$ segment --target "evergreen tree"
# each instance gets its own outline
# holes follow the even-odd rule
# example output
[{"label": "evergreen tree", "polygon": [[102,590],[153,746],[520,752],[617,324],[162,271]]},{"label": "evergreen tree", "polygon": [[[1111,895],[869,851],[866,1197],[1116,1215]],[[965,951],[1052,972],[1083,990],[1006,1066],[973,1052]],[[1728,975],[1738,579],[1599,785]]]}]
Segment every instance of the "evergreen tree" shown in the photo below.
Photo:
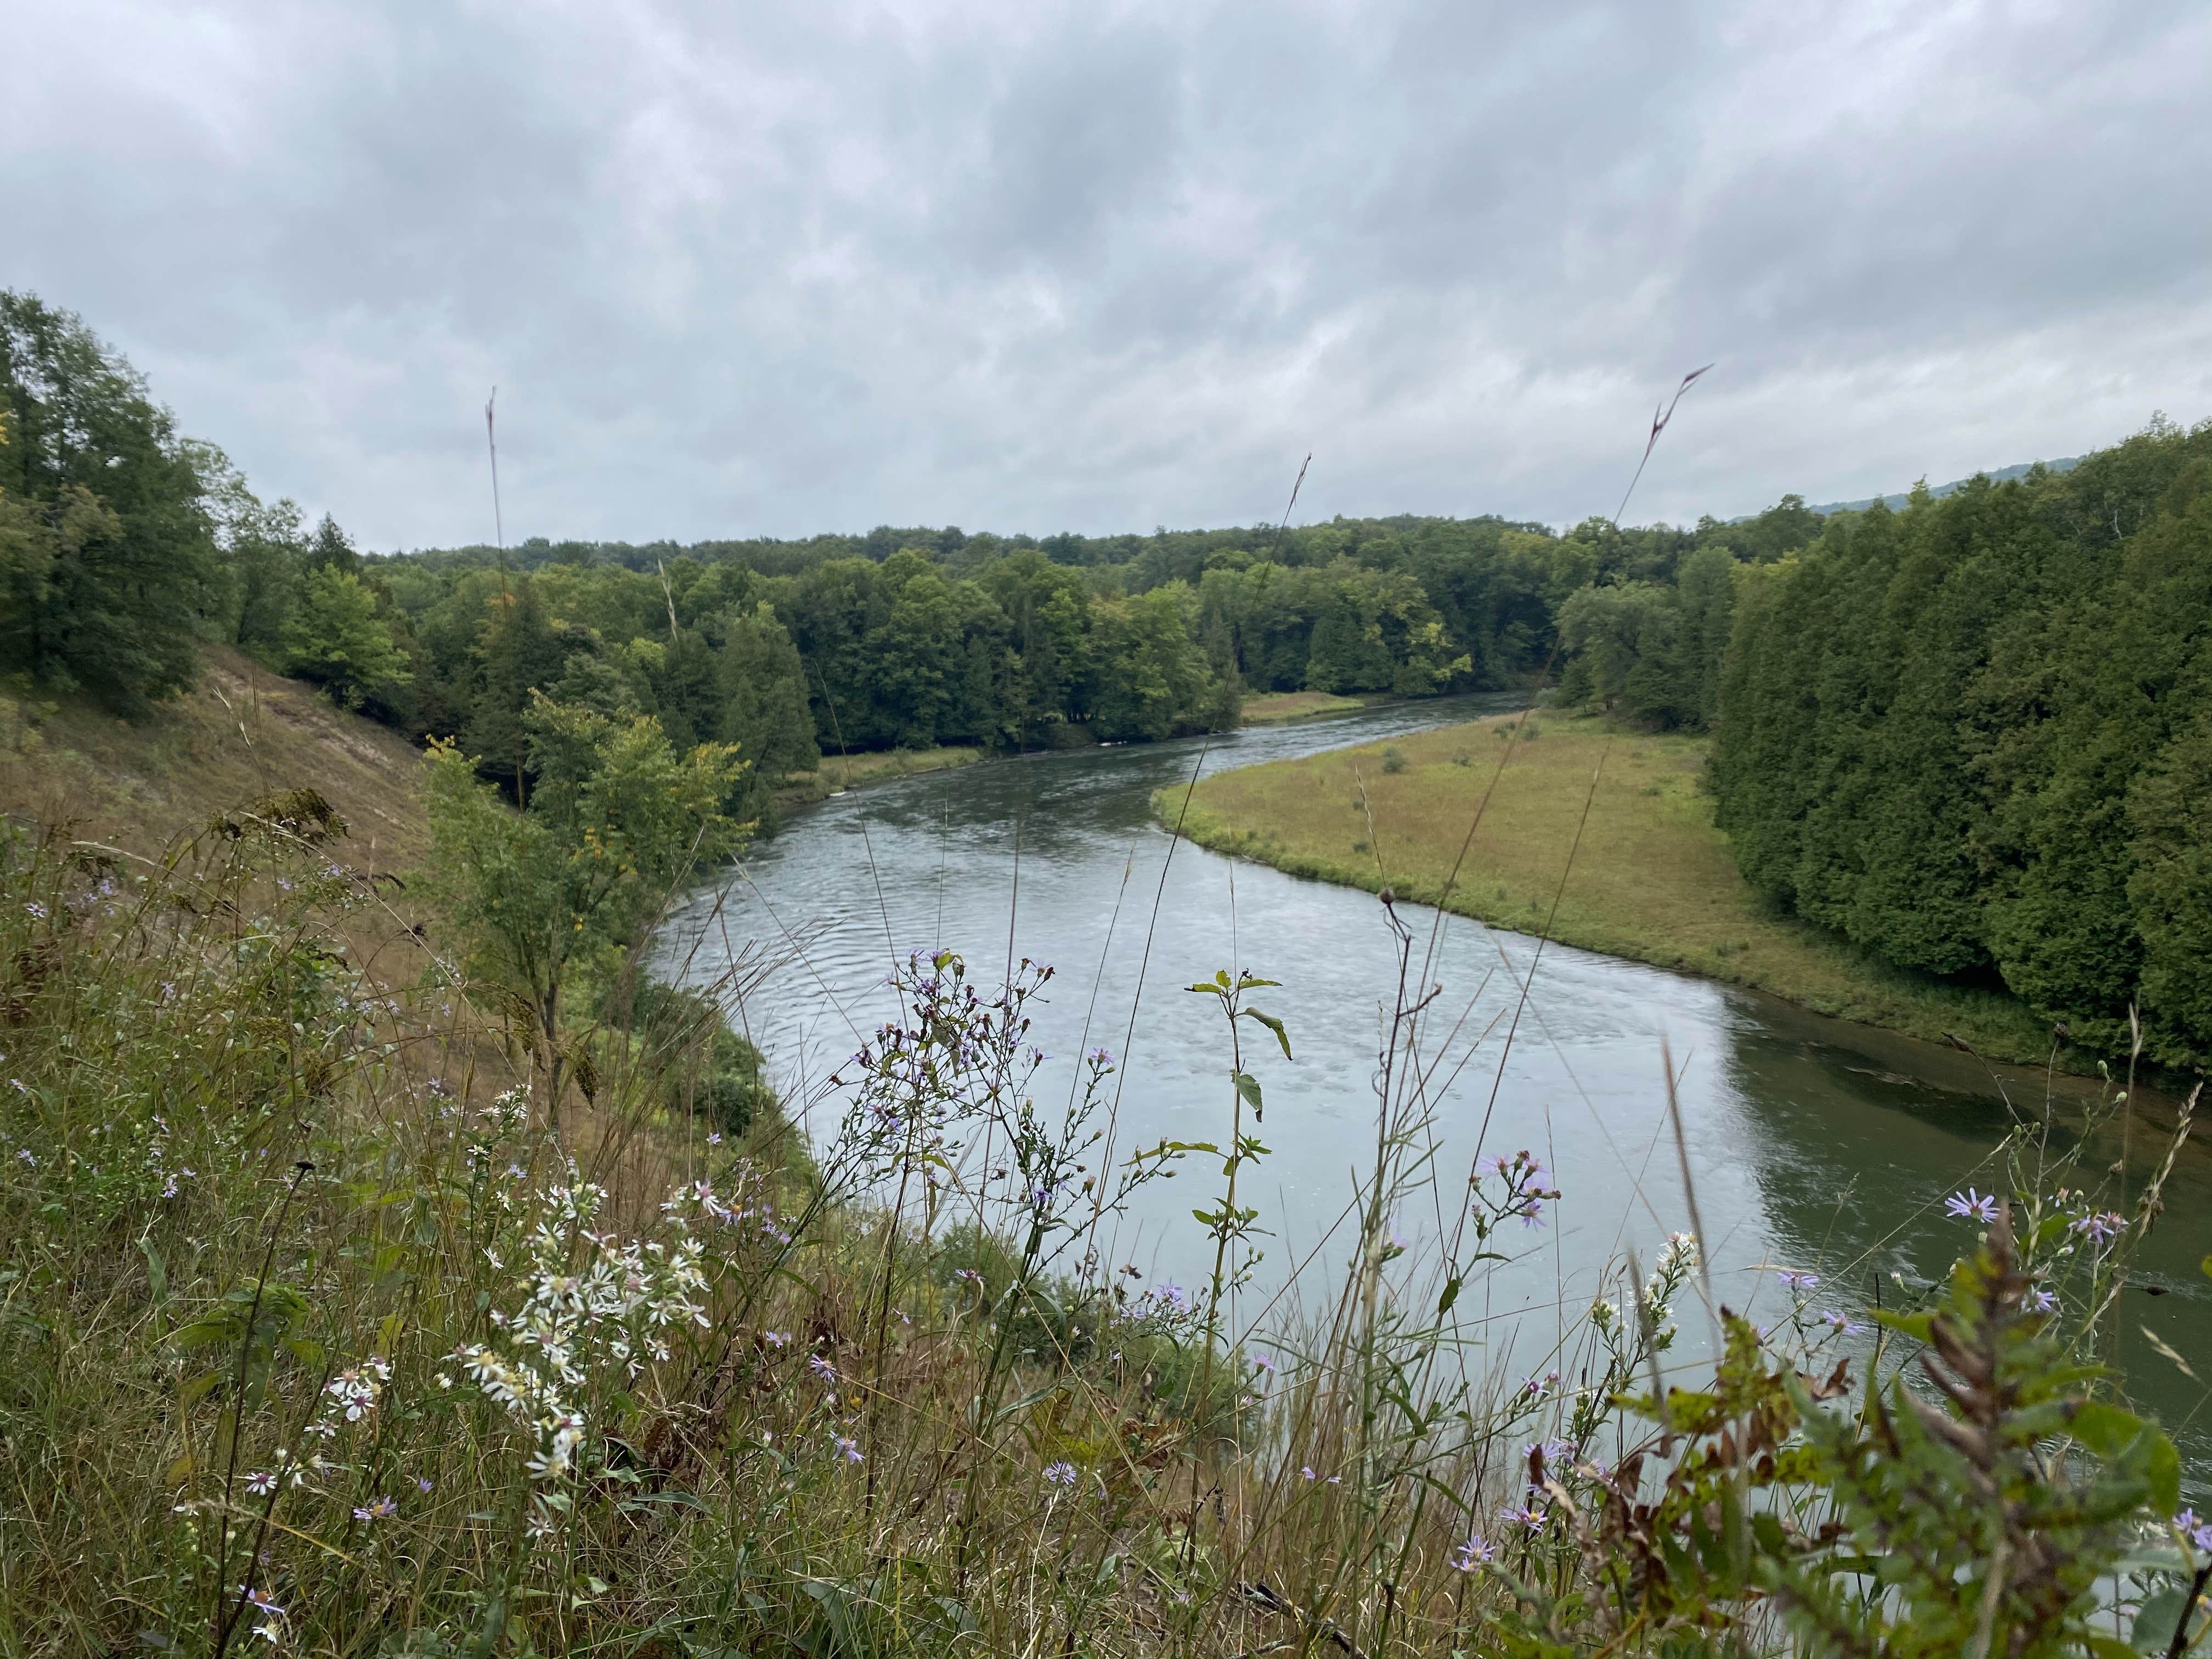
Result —
[{"label": "evergreen tree", "polygon": [[512,784],[519,803],[527,803],[527,730],[525,721],[532,694],[558,679],[569,652],[547,615],[532,579],[522,576],[492,599],[473,653],[475,673],[465,742],[489,775],[501,777]]}]

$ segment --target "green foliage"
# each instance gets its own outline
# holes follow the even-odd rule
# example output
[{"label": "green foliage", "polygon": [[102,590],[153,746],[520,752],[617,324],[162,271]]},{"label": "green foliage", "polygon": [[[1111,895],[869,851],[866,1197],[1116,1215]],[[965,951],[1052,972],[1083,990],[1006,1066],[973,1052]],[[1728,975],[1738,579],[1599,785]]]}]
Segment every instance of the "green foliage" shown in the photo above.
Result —
[{"label": "green foliage", "polygon": [[6,415],[0,447],[0,658],[56,687],[86,686],[132,712],[188,684],[197,671],[196,632],[217,606],[222,577],[206,495],[221,457],[179,437],[170,414],[151,402],[142,380],[76,317],[26,294],[0,290],[0,406]]},{"label": "green foliage", "polygon": [[2132,1006],[2143,1017],[2150,1054],[2171,1065],[2199,1066],[2212,1055],[2212,1015],[2201,968],[2207,891],[2197,811],[2207,762],[2200,712],[2211,689],[2202,641],[2212,619],[2212,428],[2157,425],[2063,475],[2039,469],[2003,485],[1978,480],[1939,501],[1921,490],[1905,509],[1841,515],[1801,555],[1741,573],[1735,629],[1722,676],[1713,778],[1718,813],[1747,878],[1777,901],[1902,965],[1943,975],[1992,971],[2033,1007],[2094,1050],[2127,1052]]},{"label": "green foliage", "polygon": [[2142,1517],[2170,1517],[2179,1501],[2179,1462],[2172,1443],[2156,1426],[2084,1392],[2096,1373],[2073,1362],[2050,1316],[2030,1310],[2033,1285],[2002,1217],[1973,1254],[1954,1268],[1948,1298],[1929,1312],[1886,1319],[1892,1328],[1924,1346],[1919,1365],[1937,1398],[1923,1398],[1899,1378],[1863,1412],[1814,1410],[1802,1382],[1794,1389],[1807,1423],[1808,1480],[1831,1495],[1835,1518],[1814,1539],[1790,1539],[1778,1525],[1762,1530],[1762,1579],[1811,1651],[1843,1654],[2043,1656],[2100,1650],[2097,1590],[2139,1547]]},{"label": "green foliage", "polygon": [[531,773],[537,780],[527,811],[512,811],[476,779],[476,763],[450,744],[433,745],[428,791],[435,888],[471,974],[503,992],[532,1026],[550,1100],[557,1101],[568,1060],[562,1048],[562,997],[578,970],[607,973],[623,951],[636,948],[673,887],[688,871],[725,856],[741,844],[747,830],[721,811],[745,765],[727,745],[702,744],[679,757],[652,716],[613,714],[537,696],[526,721]]},{"label": "green foliage", "polygon": [[387,704],[413,678],[405,656],[395,644],[390,626],[379,613],[376,596],[358,576],[332,562],[312,567],[300,584],[296,603],[283,630],[287,672],[323,686],[341,707],[357,708],[372,697]]},{"label": "green foliage", "polygon": [[[699,1120],[726,1137],[743,1136],[774,1107],[774,1095],[763,1075],[763,1058],[757,1048],[731,1029],[713,997],[701,991],[664,986],[632,973],[618,975],[608,982],[595,1015],[601,1026],[629,1046],[629,1064],[657,1080],[656,1103],[672,1121]],[[605,1086],[608,1060],[594,1057],[595,1090]]]}]

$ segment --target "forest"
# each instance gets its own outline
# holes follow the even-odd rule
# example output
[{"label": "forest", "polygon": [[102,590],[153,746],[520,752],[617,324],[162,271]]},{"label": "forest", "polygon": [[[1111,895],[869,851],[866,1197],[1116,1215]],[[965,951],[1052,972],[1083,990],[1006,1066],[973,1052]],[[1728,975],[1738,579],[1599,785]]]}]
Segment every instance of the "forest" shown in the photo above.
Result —
[{"label": "forest", "polygon": [[140,377],[75,315],[15,293],[0,297],[0,665],[50,688],[84,687],[131,714],[190,683],[202,641],[221,640],[422,741],[449,740],[489,781],[526,805],[537,768],[532,711],[544,702],[614,720],[651,719],[674,749],[735,744],[724,806],[738,821],[771,826],[777,785],[830,752],[959,744],[1005,751],[1164,738],[1234,726],[1244,696],[1301,690],[1406,696],[1522,686],[1643,726],[1714,734],[1709,785],[1746,877],[1777,906],[1836,930],[1887,962],[1935,975],[2001,982],[2097,1052],[2146,1051],[2172,1066],[2212,1055],[2212,872],[2203,812],[2212,769],[2205,642],[2212,621],[2212,423],[2186,431],[2165,421],[2076,465],[1823,518],[1794,495],[1752,519],[1626,529],[1595,517],[1564,532],[1494,517],[1402,517],[1096,537],[881,527],[861,535],[638,545],[544,540],[369,556],[333,520],[258,497],[217,447],[185,436]]}]

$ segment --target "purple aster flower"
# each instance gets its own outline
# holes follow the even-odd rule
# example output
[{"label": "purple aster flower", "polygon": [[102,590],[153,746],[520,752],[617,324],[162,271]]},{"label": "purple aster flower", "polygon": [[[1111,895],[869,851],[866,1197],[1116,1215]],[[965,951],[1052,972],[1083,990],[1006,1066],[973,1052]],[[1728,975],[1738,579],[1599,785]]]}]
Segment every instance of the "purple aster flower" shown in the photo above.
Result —
[{"label": "purple aster flower", "polygon": [[1042,1472],[1043,1479],[1049,1483],[1064,1487],[1072,1487],[1077,1483],[1078,1474],[1073,1465],[1064,1461],[1056,1461],[1044,1468]]},{"label": "purple aster flower", "polygon": [[1479,1564],[1494,1560],[1496,1549],[1478,1531],[1454,1550],[1450,1563],[1460,1572],[1468,1572]]},{"label": "purple aster flower", "polygon": [[1818,1287],[1820,1281],[1817,1274],[1791,1270],[1778,1270],[1778,1278],[1784,1287],[1795,1292],[1808,1291]]},{"label": "purple aster flower", "polygon": [[1982,1195],[1971,1186],[1962,1193],[1954,1193],[1946,1200],[1946,1212],[1954,1218],[1972,1219],[1985,1223],[1994,1223],[1997,1217],[1997,1200],[1994,1195]]},{"label": "purple aster flower", "polygon": [[2127,1224],[2126,1219],[2116,1212],[2103,1212],[2085,1215],[2072,1223],[2072,1231],[2099,1244],[2108,1243],[2124,1231]]},{"label": "purple aster flower", "polygon": [[1831,1310],[1821,1312],[1820,1318],[1841,1334],[1849,1335],[1862,1334],[1868,1328],[1863,1322],[1851,1319],[1843,1313]]},{"label": "purple aster flower", "polygon": [[2175,1516],[2174,1522],[2177,1528],[2197,1550],[2212,1553],[2212,1522],[2200,1521],[2192,1508],[2185,1508]]},{"label": "purple aster flower", "polygon": [[848,1462],[856,1464],[865,1460],[855,1439],[842,1436],[834,1436],[833,1439],[836,1450]]}]

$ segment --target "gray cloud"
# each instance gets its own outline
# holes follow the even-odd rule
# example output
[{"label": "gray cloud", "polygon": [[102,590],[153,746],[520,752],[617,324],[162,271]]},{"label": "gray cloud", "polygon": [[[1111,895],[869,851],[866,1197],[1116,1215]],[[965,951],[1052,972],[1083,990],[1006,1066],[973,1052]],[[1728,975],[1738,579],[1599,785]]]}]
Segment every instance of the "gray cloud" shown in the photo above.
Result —
[{"label": "gray cloud", "polygon": [[477,539],[489,532],[478,410],[497,381],[510,533],[683,538],[937,521],[1041,532],[1253,520],[1275,513],[1301,455],[1316,453],[1304,512],[1493,511],[1560,523],[1613,507],[1652,404],[1687,367],[1717,359],[1653,464],[1632,517],[1752,510],[1789,489],[1834,498],[2113,441],[2162,406],[2184,420],[2212,413],[2212,138],[2200,117],[2212,74],[2212,15],[2194,5],[1687,4],[834,5],[766,9],[653,0],[522,8],[33,0],[13,23],[0,278],[76,308],[144,368],[190,430],[224,444],[264,494],[289,494],[387,548]]}]

